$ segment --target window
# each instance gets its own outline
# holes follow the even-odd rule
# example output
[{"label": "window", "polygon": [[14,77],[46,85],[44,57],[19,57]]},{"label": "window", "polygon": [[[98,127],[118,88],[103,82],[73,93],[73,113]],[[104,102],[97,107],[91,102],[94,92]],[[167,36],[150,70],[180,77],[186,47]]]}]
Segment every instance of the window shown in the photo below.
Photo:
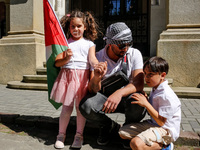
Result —
[{"label": "window", "polygon": [[137,12],[137,4],[136,0],[127,0],[126,3],[126,10],[127,14],[132,15],[136,14]]},{"label": "window", "polygon": [[111,0],[109,4],[110,10],[109,15],[111,16],[115,15],[119,15],[120,13],[120,0]]},{"label": "window", "polygon": [[109,13],[109,16],[124,15],[132,15],[136,14],[138,9],[137,0],[109,0],[107,4],[107,8]]}]

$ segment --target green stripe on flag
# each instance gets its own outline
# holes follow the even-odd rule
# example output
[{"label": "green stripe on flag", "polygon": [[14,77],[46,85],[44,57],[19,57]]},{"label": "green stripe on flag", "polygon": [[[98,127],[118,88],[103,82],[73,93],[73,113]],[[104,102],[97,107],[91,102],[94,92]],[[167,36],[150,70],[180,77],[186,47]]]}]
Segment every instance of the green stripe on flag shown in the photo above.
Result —
[{"label": "green stripe on flag", "polygon": [[57,55],[68,49],[68,47],[66,46],[56,45],[52,45],[52,53],[48,60],[47,61],[46,65],[47,69],[47,75],[48,91],[48,97],[51,104],[57,109],[63,104],[59,103],[56,103],[54,100],[50,99],[50,96],[52,88],[57,77],[59,73],[60,69],[60,67],[56,67],[55,64],[55,59]]},{"label": "green stripe on flag", "polygon": [[55,59],[57,55],[63,52],[69,48],[67,46],[57,45],[52,45],[52,54],[54,59]]}]

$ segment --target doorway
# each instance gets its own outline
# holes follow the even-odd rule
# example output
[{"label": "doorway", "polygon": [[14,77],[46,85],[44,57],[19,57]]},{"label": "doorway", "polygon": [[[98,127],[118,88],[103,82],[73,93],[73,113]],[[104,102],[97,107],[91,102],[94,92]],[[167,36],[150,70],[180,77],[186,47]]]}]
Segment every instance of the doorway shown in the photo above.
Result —
[{"label": "doorway", "polygon": [[[94,0],[71,0],[70,3],[70,11],[73,10],[78,9],[82,11],[89,11],[93,13],[99,25],[102,32],[105,33],[106,28],[111,24],[117,22],[125,22],[130,29],[131,29],[133,38],[133,47],[139,49],[141,52],[143,56],[147,56],[147,58],[150,54],[150,1],[148,0]],[[99,39],[95,41],[96,45],[97,51],[104,47],[105,43],[102,39],[104,37],[99,37]]]}]

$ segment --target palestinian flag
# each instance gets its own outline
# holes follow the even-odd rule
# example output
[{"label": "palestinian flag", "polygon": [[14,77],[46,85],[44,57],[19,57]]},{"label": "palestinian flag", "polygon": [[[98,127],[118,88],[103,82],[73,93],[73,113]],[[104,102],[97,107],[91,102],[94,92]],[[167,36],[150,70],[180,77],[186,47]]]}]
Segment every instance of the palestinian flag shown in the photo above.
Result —
[{"label": "palestinian flag", "polygon": [[54,83],[57,77],[60,70],[61,69],[54,66],[56,56],[61,53],[68,49],[68,44],[66,38],[59,21],[49,1],[50,0],[43,0],[44,18],[44,26],[45,36],[46,56],[46,60],[47,74],[48,92],[48,96],[49,100],[56,109],[57,109],[63,104],[57,103],[54,100],[50,99],[50,94]]}]

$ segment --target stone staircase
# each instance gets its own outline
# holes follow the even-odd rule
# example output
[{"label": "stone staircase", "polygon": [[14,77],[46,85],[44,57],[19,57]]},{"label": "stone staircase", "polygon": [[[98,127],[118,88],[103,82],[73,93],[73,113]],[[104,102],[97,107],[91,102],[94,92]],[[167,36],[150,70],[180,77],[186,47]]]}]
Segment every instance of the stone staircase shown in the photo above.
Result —
[{"label": "stone staircase", "polygon": [[23,75],[23,80],[21,81],[11,81],[7,83],[7,87],[9,88],[18,89],[37,90],[48,90],[47,85],[47,81],[46,68],[44,67],[40,67],[42,68],[37,68],[36,71],[36,75]]},{"label": "stone staircase", "polygon": [[[48,90],[47,85],[47,81],[46,68],[44,63],[44,67],[38,68],[36,70],[36,75],[24,75],[22,81],[11,81],[7,83],[7,86],[8,88],[17,89],[36,90]],[[169,84],[177,95],[179,96],[177,97],[188,98],[200,98],[200,88],[192,87],[173,87],[173,79],[169,78],[167,78]],[[148,94],[150,93],[151,89],[152,88],[148,87],[147,86],[145,83],[144,91]]]}]

